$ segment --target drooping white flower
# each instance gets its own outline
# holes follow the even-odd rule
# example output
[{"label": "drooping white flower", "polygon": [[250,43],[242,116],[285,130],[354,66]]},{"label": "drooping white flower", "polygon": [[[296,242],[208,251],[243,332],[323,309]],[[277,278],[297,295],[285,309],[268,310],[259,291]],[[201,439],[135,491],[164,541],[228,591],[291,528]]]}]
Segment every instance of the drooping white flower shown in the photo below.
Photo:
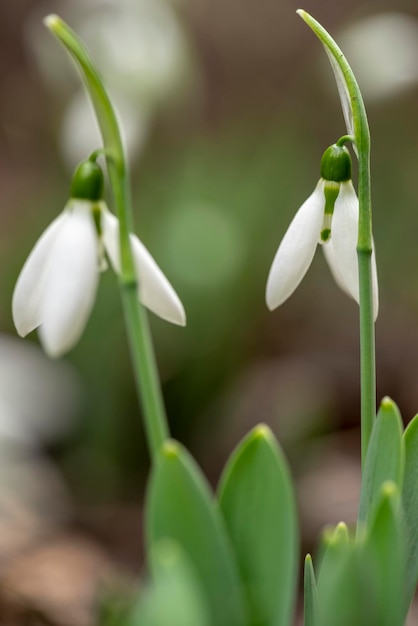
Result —
[{"label": "drooping white flower", "polygon": [[[273,261],[268,278],[266,290],[266,301],[268,308],[272,310],[279,306],[294,292],[306,273],[312,261],[318,243],[323,245],[326,259],[336,282],[346,293],[359,302],[359,285],[357,251],[359,208],[358,199],[351,181],[351,161],[347,149],[334,145],[325,152],[321,166],[321,177],[314,191],[299,209],[284,236]],[[373,249],[372,262],[373,305],[375,320],[378,313],[378,287],[375,255]]]},{"label": "drooping white flower", "polygon": [[[39,335],[45,351],[52,357],[58,357],[72,348],[81,336],[94,303],[100,270],[104,267],[104,252],[107,254],[116,272],[120,273],[119,244],[119,222],[109,211],[103,201],[95,198],[80,198],[83,194],[73,193],[63,212],[54,220],[36,243],[19,276],[13,295],[12,308],[14,322],[19,335],[24,336],[39,326]],[[161,318],[179,325],[185,325],[186,320],[183,305],[167,279],[145,247],[135,235],[131,235],[131,246],[138,279],[138,297],[144,305]]]}]

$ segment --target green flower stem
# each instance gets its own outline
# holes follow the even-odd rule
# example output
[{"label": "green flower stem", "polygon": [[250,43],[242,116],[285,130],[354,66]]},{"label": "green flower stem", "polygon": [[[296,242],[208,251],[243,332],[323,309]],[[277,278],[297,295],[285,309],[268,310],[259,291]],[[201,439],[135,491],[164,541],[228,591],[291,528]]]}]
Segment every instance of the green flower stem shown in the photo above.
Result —
[{"label": "green flower stem", "polygon": [[323,27],[305,11],[298,9],[298,13],[313,31],[322,43],[329,58],[337,82],[349,136],[353,136],[359,162],[358,194],[359,198],[359,232],[357,246],[359,275],[360,309],[360,355],[361,399],[361,432],[362,436],[361,451],[363,468],[376,413],[375,360],[375,349],[371,260],[373,243],[370,183],[370,134],[364,102],[357,82],[352,70],[339,47]]},{"label": "green flower stem", "polygon": [[370,190],[370,171],[369,158],[359,150],[359,170],[358,185],[360,213],[359,218],[359,236],[357,246],[359,277],[360,303],[360,352],[361,374],[361,402],[362,436],[361,445],[362,465],[364,469],[367,451],[376,414],[376,392],[375,343],[373,301],[372,270],[371,263],[372,249],[371,201]]},{"label": "green flower stem", "polygon": [[120,233],[121,269],[120,284],[136,384],[142,405],[149,448],[153,459],[169,435],[167,422],[153,347],[146,312],[137,297],[137,278],[129,238],[132,227],[132,216],[129,174],[119,128],[114,109],[98,72],[83,44],[75,33],[57,15],[49,15],[45,21],[47,26],[68,51],[78,66],[93,104],[102,135],[110,184],[119,221]]}]

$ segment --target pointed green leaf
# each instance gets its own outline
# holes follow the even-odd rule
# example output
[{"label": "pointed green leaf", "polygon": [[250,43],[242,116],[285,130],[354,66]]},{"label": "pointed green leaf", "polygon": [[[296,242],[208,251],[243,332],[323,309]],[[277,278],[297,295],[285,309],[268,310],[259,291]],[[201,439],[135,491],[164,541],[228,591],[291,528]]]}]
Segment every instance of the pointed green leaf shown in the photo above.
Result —
[{"label": "pointed green leaf", "polygon": [[382,485],[387,481],[393,481],[400,490],[403,476],[404,458],[404,446],[402,438],[403,428],[401,417],[398,408],[392,400],[386,397],[382,401],[378,415],[374,425],[368,449],[362,482],[359,512],[359,523],[364,523],[370,520],[378,502],[381,498]]},{"label": "pointed green leaf", "polygon": [[347,525],[341,521],[335,528],[329,528],[325,529],[320,547],[318,585],[319,594],[323,588],[328,588],[330,581],[334,580],[338,570],[342,568],[349,555],[350,543]]},{"label": "pointed green leaf", "polygon": [[322,586],[319,596],[321,615],[321,626],[380,626],[376,613],[376,590],[373,584],[371,563],[360,558],[357,546],[351,546],[349,551],[341,563],[335,563],[336,566],[333,577],[328,577],[326,586]]},{"label": "pointed green leaf", "polygon": [[314,570],[311,555],[309,554],[305,557],[304,578],[304,626],[319,626],[320,623],[319,618],[319,605],[318,594]]},{"label": "pointed green leaf", "polygon": [[178,442],[170,441],[163,446],[160,458],[153,469],[148,490],[146,508],[146,533],[149,546],[161,539],[166,538],[178,543],[189,559],[197,574],[201,585],[207,595],[211,622],[217,626],[242,626],[247,624],[244,603],[241,592],[237,567],[222,519],[217,508],[213,506],[212,494],[200,470],[186,450]]},{"label": "pointed green leaf", "polygon": [[377,626],[402,626],[405,618],[404,584],[405,578],[405,548],[402,527],[399,490],[396,484],[392,482],[387,482],[382,486],[380,502],[376,509],[375,515],[368,529],[364,557],[374,563],[374,577],[377,590],[376,600]]},{"label": "pointed green leaf", "polygon": [[349,539],[347,528],[345,524],[339,524],[334,531],[326,536],[322,562],[320,566],[318,581],[318,601],[320,609],[320,626],[380,626],[376,620],[376,607],[373,601],[375,595],[375,584],[372,576],[373,566],[369,559],[362,558],[364,550],[360,544]]},{"label": "pointed green leaf", "polygon": [[409,424],[404,434],[405,452],[405,461],[404,480],[402,492],[402,504],[404,515],[404,528],[406,544],[407,563],[406,568],[406,601],[408,606],[414,595],[418,579],[418,467],[418,416],[417,414]]},{"label": "pointed green leaf", "polygon": [[286,462],[272,433],[267,426],[262,425],[255,428],[239,445],[232,455],[221,478],[219,490],[219,503],[235,550],[251,616],[251,623],[266,626],[284,626],[291,623],[296,590],[298,549],[297,536],[297,519],[294,494]]}]

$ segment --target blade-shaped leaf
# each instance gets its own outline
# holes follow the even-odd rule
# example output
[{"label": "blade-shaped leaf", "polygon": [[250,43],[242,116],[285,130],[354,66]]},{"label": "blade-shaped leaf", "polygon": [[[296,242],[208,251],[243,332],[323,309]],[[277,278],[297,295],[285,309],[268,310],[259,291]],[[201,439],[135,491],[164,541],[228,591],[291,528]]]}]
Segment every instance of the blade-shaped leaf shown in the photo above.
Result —
[{"label": "blade-shaped leaf", "polygon": [[297,536],[297,520],[294,494],[286,462],[272,433],[267,426],[262,425],[255,428],[239,445],[232,455],[222,476],[219,489],[219,503],[236,553],[251,616],[251,623],[266,626],[285,626],[291,623],[296,589],[298,549]]},{"label": "blade-shaped leaf", "polygon": [[318,594],[314,570],[311,555],[309,554],[305,557],[304,578],[304,626],[319,626],[320,623],[319,618],[319,605]]},{"label": "blade-shaped leaf", "polygon": [[404,515],[404,528],[406,543],[407,564],[406,567],[406,601],[408,606],[412,598],[416,588],[418,577],[418,465],[418,414],[409,424],[404,433],[405,453],[405,462],[404,479],[402,493],[402,504]]},{"label": "blade-shaped leaf", "polygon": [[318,593],[320,593],[323,588],[327,588],[332,580],[334,580],[337,570],[341,569],[348,557],[350,547],[348,529],[345,523],[341,522],[334,528],[329,528],[325,529],[320,547],[319,558]]},{"label": "blade-shaped leaf", "polygon": [[402,437],[403,429],[401,417],[398,408],[390,398],[384,398],[374,425],[368,449],[362,481],[361,493],[358,519],[360,524],[369,521],[381,496],[382,485],[387,481],[393,481],[400,490],[403,476],[404,460],[404,446]]},{"label": "blade-shaped leaf", "polygon": [[377,590],[376,605],[377,622],[378,626],[402,626],[405,618],[404,586],[405,576],[405,549],[402,525],[399,490],[397,485],[392,482],[387,482],[381,487],[380,502],[377,506],[374,518],[367,530],[367,538],[365,544],[365,552],[363,558],[367,558],[374,563],[374,576]]},{"label": "blade-shaped leaf", "polygon": [[207,595],[211,622],[217,626],[242,626],[247,624],[244,602],[242,598],[237,567],[222,519],[217,508],[213,506],[212,494],[200,470],[188,453],[178,442],[170,441],[164,445],[161,455],[152,472],[147,496],[146,517],[146,526],[148,546],[163,538],[170,539],[179,544],[191,562]]},{"label": "blade-shaped leaf", "polygon": [[347,528],[345,524],[339,524],[333,532],[328,534],[324,540],[323,556],[318,578],[318,599],[320,611],[320,626],[380,626],[376,620],[376,607],[373,601],[375,594],[375,586],[373,578],[373,563],[362,557],[363,550],[360,551],[360,545],[349,539]]}]

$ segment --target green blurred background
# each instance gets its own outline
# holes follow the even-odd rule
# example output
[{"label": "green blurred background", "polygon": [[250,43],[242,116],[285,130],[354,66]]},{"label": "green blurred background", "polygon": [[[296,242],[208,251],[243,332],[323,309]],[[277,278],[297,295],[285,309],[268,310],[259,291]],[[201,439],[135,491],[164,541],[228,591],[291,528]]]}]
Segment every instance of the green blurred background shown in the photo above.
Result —
[{"label": "green blurred background", "polygon": [[[56,11],[83,35],[119,107],[126,126],[132,168],[136,230],[175,287],[186,309],[189,324],[182,330],[152,317],[151,322],[172,433],[190,448],[214,483],[228,454],[248,428],[261,421],[269,423],[283,444],[298,482],[305,539],[311,541],[322,524],[352,513],[358,486],[359,396],[358,307],[335,286],[319,250],[305,280],[287,303],[271,314],[264,304],[265,281],[275,252],[289,221],[317,183],[321,154],[346,131],[332,73],[319,43],[294,12],[298,7],[293,0],[150,0],[42,2],[22,0],[0,4],[0,333],[14,334],[10,308],[13,287],[22,264],[39,235],[65,205],[71,173],[78,160],[88,156],[94,123],[81,92],[75,69],[41,23],[41,16]],[[376,327],[378,396],[392,395],[408,422],[418,408],[418,116],[418,5],[416,0],[306,0],[304,6],[336,37],[352,64],[364,93],[372,134],[372,158],[374,229],[380,285],[380,312]],[[72,517],[85,525],[96,509],[115,510],[142,501],[149,463],[135,394],[116,279],[109,270],[102,275],[97,301],[81,342],[65,359],[78,396],[66,434],[36,443],[36,456],[51,460],[70,493]],[[16,395],[24,394],[30,375],[21,383],[18,372],[15,378]],[[48,423],[62,419],[56,408]],[[136,551],[140,552],[140,534],[135,532]],[[37,344],[36,332],[29,340]]]}]

